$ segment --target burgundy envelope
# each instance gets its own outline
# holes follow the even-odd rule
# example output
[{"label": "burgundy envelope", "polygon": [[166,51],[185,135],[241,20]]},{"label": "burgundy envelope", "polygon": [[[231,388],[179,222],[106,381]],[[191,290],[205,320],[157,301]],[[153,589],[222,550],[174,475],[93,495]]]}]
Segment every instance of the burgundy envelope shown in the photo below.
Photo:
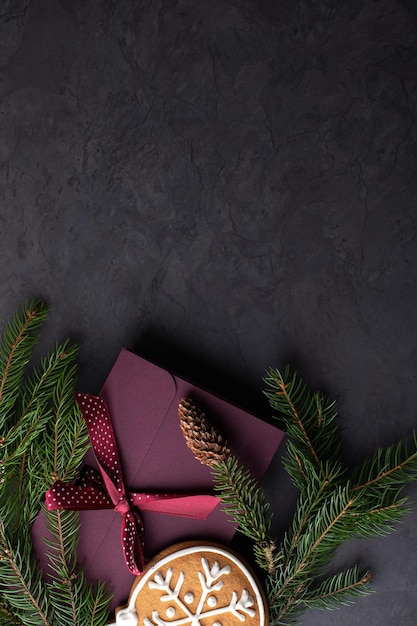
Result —
[{"label": "burgundy envelope", "polygon": [[[283,438],[283,432],[238,408],[123,348],[119,355],[100,393],[108,405],[119,450],[125,485],[128,490],[163,492],[210,493],[213,485],[209,468],[199,463],[187,447],[179,425],[178,404],[182,397],[189,396],[203,409],[211,422],[216,425],[227,440],[232,450],[257,479],[262,479]],[[78,554],[89,581],[99,580],[107,582],[113,594],[112,609],[127,600],[134,578],[127,569],[122,554],[120,534],[120,514],[112,510],[80,512],[81,526]],[[236,530],[218,505],[205,521],[148,512],[142,512],[145,531],[145,557],[150,558],[162,549],[176,542],[198,538],[229,544]],[[40,536],[45,533],[42,519],[37,519],[33,531],[34,545],[41,564],[45,568],[44,550]],[[85,462],[96,467],[94,456],[90,449],[85,458]]]}]

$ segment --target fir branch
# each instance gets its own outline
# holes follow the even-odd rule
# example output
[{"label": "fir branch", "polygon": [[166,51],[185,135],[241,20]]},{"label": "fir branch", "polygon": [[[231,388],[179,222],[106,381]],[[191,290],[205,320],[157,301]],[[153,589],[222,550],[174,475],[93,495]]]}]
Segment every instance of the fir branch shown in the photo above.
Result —
[{"label": "fir branch", "polygon": [[110,596],[105,586],[101,583],[97,583],[93,592],[89,594],[85,600],[84,614],[85,614],[84,620],[81,626],[102,626],[108,622],[108,608]]},{"label": "fir branch", "polygon": [[54,575],[59,578],[70,578],[74,572],[76,565],[76,549],[78,542],[78,522],[79,514],[75,511],[67,511],[61,510],[53,511],[49,511],[43,506],[42,508],[46,522],[46,526],[53,539],[44,541],[48,546],[48,554],[50,563],[55,573]]},{"label": "fir branch", "polygon": [[44,303],[37,301],[24,305],[22,313],[16,312],[14,316],[6,325],[0,341],[0,413],[1,417],[0,428],[0,433],[3,438],[7,428],[10,416],[13,412],[16,400],[16,391],[19,387],[23,377],[24,369],[30,358],[33,347],[37,341],[39,336],[37,332],[41,324],[47,316],[47,308]]},{"label": "fir branch", "polygon": [[53,397],[56,388],[56,384],[62,374],[67,370],[69,363],[73,362],[78,349],[76,345],[71,345],[67,339],[61,344],[57,344],[52,352],[42,359],[39,366],[34,368],[30,376],[27,377],[21,392],[21,415],[24,416],[27,410],[30,410],[32,404],[35,399],[40,399],[46,403],[49,398]]},{"label": "fir branch", "polygon": [[81,461],[89,446],[89,439],[85,421],[78,406],[73,397],[76,381],[76,367],[68,363],[67,367],[60,377],[54,388],[53,400],[55,419],[53,428],[44,433],[44,447],[48,454],[44,455],[43,464],[43,473],[48,487],[57,480],[68,481],[75,477]]},{"label": "fir branch", "polygon": [[409,509],[405,505],[407,502],[407,497],[393,502],[386,503],[382,502],[379,506],[374,506],[374,508],[366,508],[366,500],[362,505],[362,509],[357,512],[351,512],[350,514],[353,526],[352,538],[370,538],[376,536],[383,536],[395,530],[395,526]]},{"label": "fir branch", "polygon": [[349,515],[355,504],[355,499],[350,496],[348,489],[339,488],[325,501],[315,516],[310,519],[306,531],[299,537],[296,553],[298,562],[294,575],[303,574],[324,567],[329,562],[337,548],[343,541],[352,538],[352,528]]},{"label": "fir branch", "polygon": [[69,362],[73,361],[77,349],[75,345],[71,347],[67,341],[61,345],[57,345],[54,351],[41,361],[41,366],[34,369],[32,375],[26,379],[21,389],[20,402],[21,408],[15,423],[4,436],[5,462],[12,460],[15,456],[19,456],[37,435],[51,416],[50,403],[61,376],[65,373]]},{"label": "fir branch", "polygon": [[[4,516],[13,518],[13,512],[8,510],[14,503],[18,505],[19,515],[19,522],[32,523],[38,511],[43,493],[49,485],[40,474],[39,458],[48,456],[49,445],[44,446],[45,441],[41,441],[48,429],[48,424],[56,419],[56,410],[54,413],[54,398],[66,381],[68,368],[73,368],[73,362],[77,347],[65,343],[56,347],[55,351],[48,355],[26,380],[20,383],[20,409],[15,422],[4,437],[3,454],[0,465],[4,481],[10,492],[10,485],[17,483],[18,500],[2,496],[0,487],[0,503],[5,507]],[[78,463],[86,447],[81,447],[77,456]]]},{"label": "fir branch", "polygon": [[322,504],[339,484],[340,480],[340,474],[339,467],[333,467],[328,463],[321,481],[313,471],[312,471],[308,481],[309,487],[305,494],[300,497],[293,520],[293,530],[288,537],[288,532],[284,541],[287,543],[284,552],[286,556],[284,562],[284,567],[288,564],[291,557],[296,548],[301,535],[305,532],[310,520],[314,518],[315,515],[319,515],[319,509]]},{"label": "fir branch", "polygon": [[[354,503],[346,489],[339,488],[312,518],[308,519],[308,524],[304,532],[298,535],[297,541],[285,538],[282,545],[284,564],[270,579],[274,589],[269,598],[271,610],[275,611],[283,604],[287,609],[292,606],[332,557],[336,549],[344,539],[350,538],[348,513]],[[288,544],[294,550],[289,555],[285,549]],[[302,510],[300,516],[303,520],[306,516]],[[297,529],[297,520],[293,526]],[[281,616],[283,608],[278,612]]]},{"label": "fir branch", "polygon": [[351,605],[358,597],[371,594],[373,590],[368,586],[371,577],[369,572],[362,573],[357,565],[337,574],[329,577],[316,587],[300,584],[293,593],[286,596],[281,604],[270,605],[270,622],[278,626],[285,626],[299,623],[299,616],[306,608],[334,610],[344,606]]},{"label": "fir branch", "polygon": [[312,393],[296,373],[291,374],[287,365],[283,375],[276,369],[269,369],[264,378],[267,387],[264,392],[268,399],[272,408],[280,413],[273,416],[286,431],[287,436],[294,446],[288,450],[288,458],[286,468],[298,487],[307,486],[310,473],[308,465],[315,467],[317,471],[321,471],[325,462],[330,459],[339,461],[340,451],[340,441],[338,433],[336,403],[329,400],[322,392]]},{"label": "fir branch", "polygon": [[72,397],[75,381],[74,357],[76,353],[76,347],[65,343],[56,347],[56,352],[49,355],[27,380],[23,386],[24,401],[22,413],[18,416],[16,424],[10,429],[4,456],[1,462],[9,488],[15,483],[19,498],[10,499],[7,494],[0,498],[4,508],[3,516],[13,517],[13,512],[8,513],[11,505],[16,513],[18,505],[19,516],[15,516],[19,523],[31,524],[38,513],[43,494],[53,481],[59,469],[68,465],[63,475],[73,477],[78,466],[88,447],[88,438],[84,422]]},{"label": "fir branch", "polygon": [[233,521],[239,525],[239,531],[256,542],[265,541],[270,530],[271,520],[269,513],[269,504],[258,484],[249,471],[244,468],[234,456],[230,455],[227,459],[213,466],[212,471],[215,487],[215,491],[222,501],[225,511]]},{"label": "fir branch", "polygon": [[384,449],[380,449],[371,458],[367,460],[353,471],[352,480],[354,491],[366,490],[368,494],[375,491],[378,493],[382,489],[398,491],[404,484],[415,480],[417,471],[417,436],[415,432],[413,435],[413,448],[407,443],[401,442],[396,445],[392,445]]},{"label": "fir branch", "polygon": [[312,395],[295,373],[290,380],[289,373],[289,369],[287,366],[283,377],[278,370],[270,370],[269,374],[265,377],[265,382],[274,390],[271,392],[265,392],[272,406],[290,418],[290,422],[295,427],[294,431],[300,444],[304,444],[311,458],[318,467],[320,463],[319,455],[315,448],[314,444],[306,429],[305,421],[301,419],[301,415],[308,413],[312,404]]},{"label": "fir branch", "polygon": [[369,592],[367,585],[369,574],[361,575],[356,567],[326,580],[317,587],[317,582],[340,544],[347,539],[372,537],[390,532],[406,511],[408,499],[401,496],[403,485],[417,478],[417,439],[415,435],[412,446],[401,443],[379,451],[355,470],[352,479],[348,480],[347,469],[340,457],[340,441],[337,428],[335,405],[322,394],[309,392],[297,374],[291,374],[287,367],[283,376],[276,370],[269,370],[265,379],[267,386],[266,394],[274,411],[280,411],[274,417],[287,432],[287,454],[284,460],[284,465],[301,493],[291,527],[285,535],[278,549],[283,558],[267,579],[268,595],[272,624],[293,624],[305,607],[332,608],[347,602],[356,595]]},{"label": "fir branch", "polygon": [[7,537],[4,527],[0,519],[0,592],[21,622],[26,626],[53,626],[53,622],[49,602],[49,598],[46,588],[31,552],[31,543],[28,535],[30,531],[26,529],[26,537],[19,541],[13,546]]},{"label": "fir branch", "polygon": [[44,511],[48,530],[54,536],[54,541],[47,542],[49,560],[54,572],[52,582],[47,584],[52,604],[62,626],[75,626],[89,624],[93,626],[103,626],[107,620],[109,596],[104,586],[99,584],[92,588],[87,585],[83,571],[77,567],[76,558],[76,549],[78,541],[79,515],[74,511]]},{"label": "fir branch", "polygon": [[303,603],[306,608],[328,609],[331,610],[338,608],[343,605],[351,605],[357,597],[373,593],[368,584],[371,578],[370,572],[361,572],[359,567],[355,566],[326,579],[316,588],[303,598]]},{"label": "fir branch", "polygon": [[387,499],[386,494],[380,493],[381,504],[378,508],[368,509],[367,500],[357,493],[353,495],[348,485],[335,491],[322,502],[321,508],[311,515],[311,503],[300,498],[292,527],[285,536],[280,547],[283,555],[283,564],[268,578],[270,612],[275,616],[279,625],[284,617],[299,613],[306,594],[329,562],[342,542],[354,538],[362,538],[385,534],[391,531],[404,513],[404,499],[390,504],[382,503]]},{"label": "fir branch", "polygon": [[215,493],[221,498],[224,510],[233,522],[238,525],[238,530],[253,541],[255,558],[260,567],[272,572],[276,564],[275,543],[270,536],[271,521],[272,517],[269,511],[270,506],[261,487],[249,471],[244,468],[234,456],[230,455],[227,459],[211,466],[215,488]]},{"label": "fir branch", "polygon": [[2,456],[0,463],[2,478],[0,485],[0,597],[5,607],[9,607],[24,626],[56,626],[57,622],[65,626],[103,626],[107,619],[109,597],[101,583],[91,588],[78,568],[76,560],[78,517],[76,513],[58,511],[49,513],[49,528],[53,537],[49,545],[52,582],[44,582],[33,556],[30,532],[30,526],[38,512],[43,494],[55,479],[72,479],[88,446],[87,428],[73,397],[76,369],[74,363],[76,347],[66,342],[58,346],[30,373],[25,370],[34,342],[33,332],[46,315],[46,307],[38,302],[38,318],[27,308],[7,325],[2,342],[0,358],[3,395],[0,399],[9,411],[7,423],[3,424]]},{"label": "fir branch", "polygon": [[[63,626],[75,626],[87,624],[94,626],[102,626],[108,619],[108,605],[110,598],[104,586],[99,584],[91,588],[87,583],[82,569],[77,568],[76,551],[78,540],[79,518],[78,513],[71,511],[58,511],[45,511],[47,526],[53,537],[53,541],[48,542],[48,555],[53,572],[53,580],[48,586],[52,604]],[[84,419],[73,397],[73,392],[76,380],[76,369],[68,363],[54,389],[53,400],[55,419],[54,428],[44,434],[44,448],[50,452],[45,455],[42,466],[44,479],[49,483],[56,480],[71,480],[76,474],[79,464],[89,445],[88,434]]]}]

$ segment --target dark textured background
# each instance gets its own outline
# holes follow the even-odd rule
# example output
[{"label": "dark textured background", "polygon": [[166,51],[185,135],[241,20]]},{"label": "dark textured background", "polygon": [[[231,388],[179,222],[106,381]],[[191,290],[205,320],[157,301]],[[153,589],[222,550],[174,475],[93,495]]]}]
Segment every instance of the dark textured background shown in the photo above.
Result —
[{"label": "dark textured background", "polygon": [[[313,387],[321,386],[339,401],[345,454],[352,464],[377,448],[407,435],[416,424],[416,220],[417,6],[415,1],[201,0],[2,0],[0,4],[0,273],[1,287],[0,316],[3,321],[27,298],[40,295],[52,306],[43,346],[68,335],[80,343],[80,388],[98,392],[121,346],[131,347],[263,415],[266,409],[260,393],[262,375],[268,366],[296,365]],[[384,539],[351,543],[340,552],[339,563],[359,562],[373,571],[376,594],[336,613],[306,612],[305,626],[353,623],[383,626],[417,624],[417,511],[415,507],[396,533]],[[294,497],[277,460],[266,484],[277,511],[277,532],[289,521]],[[416,502],[417,487],[408,489]]]}]

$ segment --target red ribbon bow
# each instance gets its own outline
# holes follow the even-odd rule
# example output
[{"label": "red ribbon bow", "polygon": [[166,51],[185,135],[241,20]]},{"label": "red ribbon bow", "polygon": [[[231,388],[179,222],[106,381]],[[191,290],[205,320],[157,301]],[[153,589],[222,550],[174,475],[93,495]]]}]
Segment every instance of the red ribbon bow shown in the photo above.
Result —
[{"label": "red ribbon bow", "polygon": [[127,567],[135,575],[141,575],[144,566],[143,545],[144,530],[139,510],[155,511],[166,514],[204,519],[212,512],[219,502],[218,497],[207,495],[156,494],[126,492],[123,480],[121,466],[116,441],[107,404],[102,398],[86,394],[74,394],[86,422],[93,451],[97,460],[99,472],[90,467],[86,468],[79,485],[73,485],[58,480],[46,493],[46,505],[49,510],[63,509],[70,510],[87,510],[113,508],[122,515],[121,533],[122,547]]}]

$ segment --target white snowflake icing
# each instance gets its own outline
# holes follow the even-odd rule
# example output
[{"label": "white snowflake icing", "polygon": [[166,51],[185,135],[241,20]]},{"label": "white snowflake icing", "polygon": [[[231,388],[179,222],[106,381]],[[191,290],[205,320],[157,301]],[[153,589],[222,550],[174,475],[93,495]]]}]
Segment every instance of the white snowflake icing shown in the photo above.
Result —
[{"label": "white snowflake icing", "polygon": [[[254,617],[257,612],[252,608],[254,600],[246,589],[242,590],[240,597],[236,591],[232,591],[230,601],[223,606],[217,606],[217,597],[210,594],[221,589],[224,584],[222,577],[228,575],[231,570],[229,564],[221,568],[217,560],[211,566],[205,556],[201,560],[203,571],[197,572],[201,588],[201,593],[195,613],[186,604],[190,592],[185,593],[184,602],[180,597],[185,579],[185,575],[182,570],[174,587],[170,586],[173,574],[173,568],[169,567],[164,578],[160,571],[156,572],[153,579],[148,582],[149,588],[160,590],[162,594],[160,598],[161,602],[171,602],[166,611],[167,618],[175,618],[175,605],[183,617],[166,620],[160,616],[157,610],[152,611],[152,618],[147,617],[143,620],[144,626],[182,626],[186,624],[193,626],[199,626],[201,618],[217,618],[223,614],[231,614],[243,623],[247,616]],[[214,624],[221,626],[221,622],[215,620]],[[204,609],[207,600],[208,609]]]},{"label": "white snowflake icing", "polygon": [[[222,626],[231,622],[230,617],[237,614],[236,620],[244,622],[247,616],[257,616],[257,626],[265,626],[266,621],[262,595],[256,581],[251,573],[235,555],[218,546],[214,547],[197,544],[190,547],[180,549],[162,558],[150,568],[138,581],[131,593],[128,605],[117,611],[116,620],[107,626],[145,626],[145,619],[148,626],[201,626],[202,617],[209,617],[203,622],[207,626]],[[252,599],[247,591],[223,593],[223,598],[229,596],[230,601],[219,607],[218,602],[219,595],[215,588],[229,573],[214,560],[221,555],[244,575],[256,600]],[[187,588],[187,582],[181,575],[175,586],[171,585],[173,573],[169,575],[167,570],[176,560],[191,554],[199,555],[203,570],[200,574],[200,590]],[[151,616],[138,615],[136,609],[138,598],[151,581],[156,585],[155,589],[160,590],[164,596],[170,596],[165,601],[166,609],[160,614],[153,612]],[[200,606],[200,610],[186,610],[178,603],[182,601],[193,607]],[[201,552],[214,555],[210,562],[202,559]],[[252,608],[256,605],[256,611]],[[222,620],[222,614],[226,619]],[[165,576],[161,573],[166,571]],[[219,619],[215,619],[217,614]]]}]

